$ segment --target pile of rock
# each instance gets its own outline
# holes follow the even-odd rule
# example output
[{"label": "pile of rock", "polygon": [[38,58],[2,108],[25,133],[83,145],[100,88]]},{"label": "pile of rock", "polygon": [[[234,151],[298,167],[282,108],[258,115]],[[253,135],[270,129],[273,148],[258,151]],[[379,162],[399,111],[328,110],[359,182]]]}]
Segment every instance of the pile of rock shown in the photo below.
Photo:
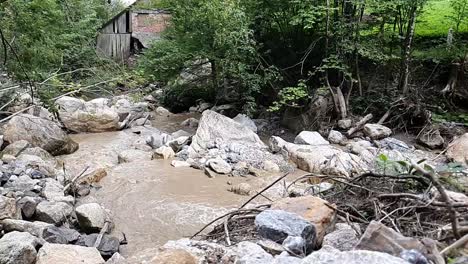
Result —
[{"label": "pile of rock", "polygon": [[358,264],[362,263],[377,264],[383,263],[406,264],[428,264],[430,260],[439,263],[434,250],[435,241],[427,239],[421,241],[415,238],[406,237],[378,222],[371,222],[361,236],[360,225],[352,223],[336,223],[336,214],[333,206],[319,198],[311,196],[297,198],[288,198],[275,202],[272,207],[258,214],[255,218],[256,238],[249,241],[243,241],[230,247],[207,241],[200,241],[184,239],[175,241],[170,241],[163,247],[163,251],[154,257],[152,263],[167,263],[170,259],[174,263],[209,263],[213,261],[217,263],[273,264],[290,263],[296,264],[345,263]]}]

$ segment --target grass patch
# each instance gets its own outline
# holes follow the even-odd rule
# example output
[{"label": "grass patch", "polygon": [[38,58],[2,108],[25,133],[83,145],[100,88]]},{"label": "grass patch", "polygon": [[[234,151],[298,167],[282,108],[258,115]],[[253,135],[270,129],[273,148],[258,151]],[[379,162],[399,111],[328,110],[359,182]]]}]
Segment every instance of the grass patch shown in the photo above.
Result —
[{"label": "grass patch", "polygon": [[[450,28],[455,29],[455,22],[449,17],[453,15],[453,10],[450,4],[450,0],[429,0],[424,9],[422,14],[419,17],[417,23],[416,34],[419,36],[426,36],[431,37],[442,36],[446,36]],[[460,25],[459,33],[468,32],[468,21],[466,21]]]}]

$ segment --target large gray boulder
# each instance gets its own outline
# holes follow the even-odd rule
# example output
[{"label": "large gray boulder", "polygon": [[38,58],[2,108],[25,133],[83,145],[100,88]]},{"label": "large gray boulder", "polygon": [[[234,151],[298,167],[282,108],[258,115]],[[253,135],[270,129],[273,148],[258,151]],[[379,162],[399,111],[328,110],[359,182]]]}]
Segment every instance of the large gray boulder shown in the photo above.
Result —
[{"label": "large gray boulder", "polygon": [[41,221],[57,225],[59,225],[66,221],[66,220],[71,214],[73,210],[72,206],[64,202],[56,202],[42,201],[37,205],[36,210],[36,218]]},{"label": "large gray boulder", "polygon": [[21,232],[14,231],[3,236],[0,240],[0,264],[31,264],[35,262],[37,253],[36,248],[39,244],[39,240],[35,237],[29,233]]},{"label": "large gray boulder", "polygon": [[305,251],[308,252],[315,246],[316,240],[316,227],[308,221],[296,214],[295,214],[280,210],[266,210],[255,217],[255,225],[260,236],[264,238],[269,239],[278,243],[281,243],[290,236],[295,237],[302,237],[305,241]]},{"label": "large gray boulder", "polygon": [[312,146],[323,145],[327,145],[330,143],[322,137],[318,132],[314,131],[302,131],[301,133],[297,135],[294,141],[295,144],[312,145]]},{"label": "large gray boulder", "polygon": [[392,130],[389,128],[385,126],[377,124],[366,124],[363,129],[364,133],[369,137],[372,139],[382,139],[388,137],[392,134]]},{"label": "large gray boulder", "polygon": [[74,245],[70,245],[56,244],[46,243],[39,251],[37,255],[37,260],[36,264],[50,264],[54,263],[79,264],[104,264],[105,262],[96,248],[90,247],[86,247]]},{"label": "large gray boulder", "polygon": [[360,264],[402,264],[410,264],[402,259],[385,253],[372,251],[360,250],[349,251],[341,252],[338,250],[331,250],[326,247],[328,249],[322,249],[311,254],[302,260],[302,264],[329,264],[333,263]]},{"label": "large gray boulder", "polygon": [[58,155],[74,153],[78,148],[78,144],[71,139],[57,124],[49,120],[25,114],[14,116],[7,124],[4,130],[4,135],[5,141],[12,143],[16,141],[23,140],[27,141],[33,146],[42,148],[55,156]]},{"label": "large gray boulder", "polygon": [[193,136],[191,147],[197,152],[203,152],[214,146],[220,141],[224,143],[238,143],[257,148],[266,149],[266,146],[252,130],[227,117],[210,110],[206,110],[203,114],[200,120],[198,129],[194,137]]},{"label": "large gray boulder", "polygon": [[108,215],[104,208],[100,205],[96,203],[90,203],[88,204],[84,204],[76,207],[76,213],[80,226],[84,231],[88,233],[99,232],[103,228],[105,224],[108,219]]},{"label": "large gray boulder", "polygon": [[59,116],[60,119],[67,129],[76,132],[94,132],[115,131],[121,128],[119,113],[117,110],[110,107],[110,102],[108,99],[100,98],[86,102],[81,99],[65,96],[55,101]]}]

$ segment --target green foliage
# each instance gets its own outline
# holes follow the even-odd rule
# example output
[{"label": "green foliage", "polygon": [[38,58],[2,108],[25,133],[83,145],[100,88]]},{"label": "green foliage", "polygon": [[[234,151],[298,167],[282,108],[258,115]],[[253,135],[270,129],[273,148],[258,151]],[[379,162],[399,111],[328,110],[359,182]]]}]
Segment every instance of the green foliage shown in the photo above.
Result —
[{"label": "green foliage", "polygon": [[278,100],[274,102],[272,106],[268,110],[272,112],[279,111],[287,107],[297,108],[302,106],[310,98],[308,88],[304,81],[300,81],[296,87],[287,87],[282,89],[278,94]]},{"label": "green foliage", "polygon": [[466,113],[449,112],[445,113],[433,113],[432,116],[432,121],[436,123],[449,122],[453,122],[460,123],[466,126],[468,126],[468,114]]},{"label": "green foliage", "polygon": [[387,175],[397,175],[403,173],[409,173],[410,167],[410,165],[405,161],[399,161],[391,160],[387,155],[383,153],[376,157],[376,164],[379,172],[380,172]]}]

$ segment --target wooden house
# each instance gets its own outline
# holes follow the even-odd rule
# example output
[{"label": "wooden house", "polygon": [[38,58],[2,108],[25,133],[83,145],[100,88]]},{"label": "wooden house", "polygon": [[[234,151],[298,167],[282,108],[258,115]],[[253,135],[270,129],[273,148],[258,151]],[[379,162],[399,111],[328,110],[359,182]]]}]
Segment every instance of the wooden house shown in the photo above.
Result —
[{"label": "wooden house", "polygon": [[161,34],[166,28],[170,20],[170,15],[167,11],[161,10],[138,10],[134,8],[137,1],[115,16],[102,26],[97,37],[97,45],[96,47],[98,54],[120,61],[124,61],[130,57],[133,53],[142,48],[147,48],[151,42],[160,38]]}]

